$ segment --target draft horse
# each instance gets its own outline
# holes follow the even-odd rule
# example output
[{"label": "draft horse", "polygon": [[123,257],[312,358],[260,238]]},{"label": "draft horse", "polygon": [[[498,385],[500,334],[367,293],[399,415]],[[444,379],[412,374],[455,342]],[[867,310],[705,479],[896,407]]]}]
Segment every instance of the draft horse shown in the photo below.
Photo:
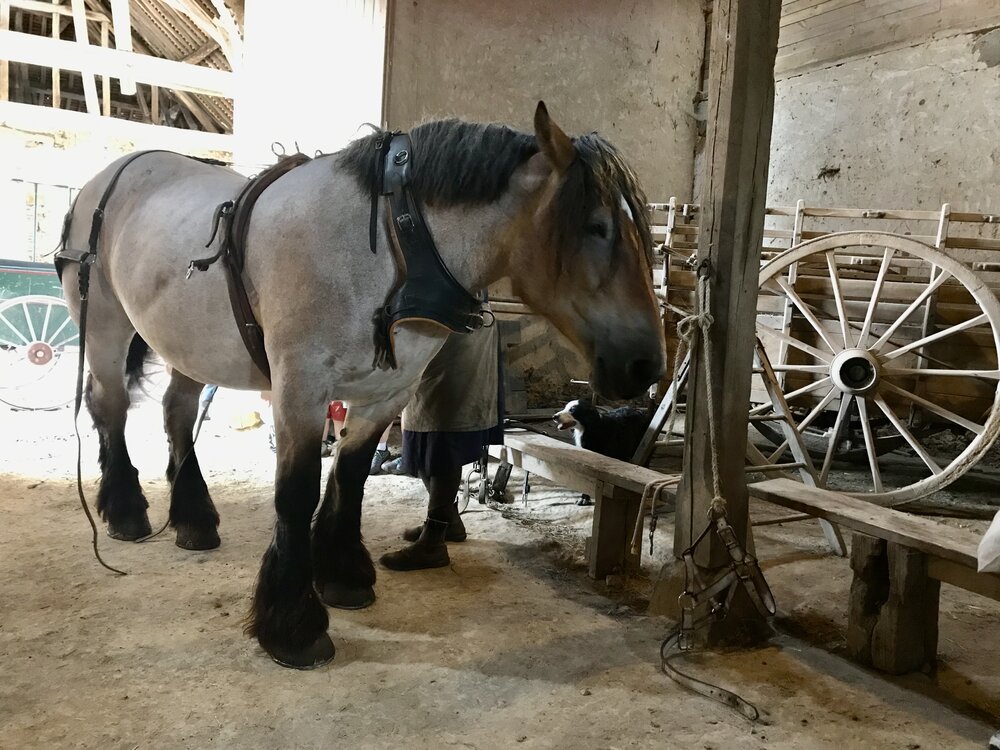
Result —
[{"label": "draft horse", "polygon": [[[99,435],[102,476],[96,504],[112,538],[130,541],[149,533],[148,508],[123,437],[130,397],[124,376],[128,351],[138,335],[173,368],[163,402],[165,430],[169,439],[170,520],[180,548],[209,549],[218,545],[218,516],[191,446],[199,392],[205,382],[238,389],[271,389],[277,445],[274,531],[260,568],[246,630],[277,663],[298,668],[317,667],[335,656],[324,605],[356,609],[374,601],[375,570],[361,537],[361,504],[367,471],[380,434],[411,397],[421,373],[449,335],[449,329],[416,315],[395,323],[387,333],[395,360],[390,367],[373,366],[373,314],[407,278],[399,237],[401,224],[380,197],[386,132],[374,132],[336,153],[315,158],[281,176],[260,195],[247,225],[243,276],[253,316],[263,332],[270,379],[255,364],[234,322],[224,271],[215,268],[186,277],[185,271],[210,234],[215,207],[237,195],[246,180],[233,170],[167,152],[146,153],[119,170],[128,156],[108,166],[81,190],[68,218],[65,246],[87,246],[94,209],[102,204],[103,221],[90,270],[86,352],[90,370],[85,398]],[[446,120],[419,125],[410,132],[409,194],[454,282],[472,293],[506,276],[526,304],[553,323],[589,360],[593,389],[610,398],[633,398],[663,374],[665,353],[650,273],[651,241],[643,194],[634,173],[613,145],[595,133],[570,139],[538,103],[532,135],[498,125]],[[326,403],[334,396],[350,403],[349,419],[319,510],[321,467],[319,446]],[[59,261],[62,282],[74,319],[80,320],[79,263]]]}]

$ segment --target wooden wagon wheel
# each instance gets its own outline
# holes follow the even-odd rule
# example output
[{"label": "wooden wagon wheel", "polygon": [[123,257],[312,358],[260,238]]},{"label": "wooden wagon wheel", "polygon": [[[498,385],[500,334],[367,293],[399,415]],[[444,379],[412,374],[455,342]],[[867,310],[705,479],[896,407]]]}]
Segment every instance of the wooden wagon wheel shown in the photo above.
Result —
[{"label": "wooden wagon wheel", "polygon": [[79,348],[79,330],[70,317],[68,307],[62,298],[46,295],[27,295],[0,301],[0,401],[18,409],[33,410],[47,410],[59,408],[73,401],[77,359]]},{"label": "wooden wagon wheel", "polygon": [[[920,242],[899,235],[877,232],[846,232],[827,235],[798,245],[764,265],[759,275],[758,335],[767,347],[785,397],[796,416],[797,428],[815,456],[819,484],[886,505],[914,500],[942,488],[967,471],[989,448],[1000,431],[1000,304],[985,282],[963,264]],[[830,473],[834,462],[862,451],[869,473],[864,488],[851,472]],[[764,414],[772,407],[762,404],[751,409],[751,414]],[[788,446],[779,445],[770,460],[780,457]]]}]

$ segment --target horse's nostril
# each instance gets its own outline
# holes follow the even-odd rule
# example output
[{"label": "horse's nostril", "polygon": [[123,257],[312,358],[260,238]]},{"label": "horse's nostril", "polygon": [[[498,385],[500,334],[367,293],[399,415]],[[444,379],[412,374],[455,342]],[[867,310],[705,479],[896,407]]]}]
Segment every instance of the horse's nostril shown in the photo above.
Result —
[{"label": "horse's nostril", "polygon": [[629,364],[628,369],[629,376],[634,382],[649,385],[658,379],[662,372],[662,363],[660,359],[639,358],[634,360]]}]

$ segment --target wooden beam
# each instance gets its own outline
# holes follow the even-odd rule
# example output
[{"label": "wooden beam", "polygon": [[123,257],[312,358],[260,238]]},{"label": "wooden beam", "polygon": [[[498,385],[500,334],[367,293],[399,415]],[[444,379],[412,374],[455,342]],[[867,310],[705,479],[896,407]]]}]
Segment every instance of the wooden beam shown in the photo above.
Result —
[{"label": "wooden beam", "polygon": [[[61,71],[57,66],[51,69],[51,99],[52,107],[57,108],[61,108]],[[51,37],[56,40],[60,40],[62,16],[57,12],[53,11],[51,15]],[[54,5],[52,7],[59,7]]]},{"label": "wooden beam", "polygon": [[196,65],[200,63],[213,53],[215,50],[219,49],[218,45],[215,41],[210,39],[191,52],[184,56],[180,61],[189,64]]},{"label": "wooden beam", "polygon": [[[207,133],[219,133],[220,129],[213,118],[201,105],[193,95],[181,90],[175,90],[174,94],[179,101],[190,110]],[[85,0],[89,8],[96,14],[98,18],[108,20],[109,18],[99,0]],[[135,51],[144,55],[155,57],[155,53],[139,39],[133,40]],[[159,124],[155,120],[153,124]]]},{"label": "wooden beam", "polygon": [[[11,7],[18,8],[28,12],[40,14],[53,14],[67,17],[71,17],[74,14],[71,8],[57,4],[54,2],[44,2],[41,0],[6,0]],[[100,21],[102,17],[98,13],[91,11],[85,11],[86,20],[96,22]]]},{"label": "wooden beam", "polygon": [[[128,0],[111,0],[111,7],[116,49],[127,52],[133,52],[131,28],[131,21]],[[123,95],[132,96],[136,95],[136,81],[130,77],[120,77],[120,90]]]},{"label": "wooden beam", "polygon": [[227,34],[223,33],[216,20],[212,18],[197,4],[188,0],[161,0],[163,4],[171,8],[191,21],[205,35],[217,43],[230,62],[230,66],[234,69],[238,67],[239,62]]},{"label": "wooden beam", "polygon": [[85,84],[89,72],[96,107],[97,97],[93,79],[94,72],[117,77],[133,73],[136,80],[154,85],[213,96],[234,97],[237,89],[235,77],[231,72],[191,65],[146,55],[126,52],[8,31],[0,31],[0,49],[7,60],[49,67],[55,66],[83,72]]},{"label": "wooden beam", "polygon": [[[106,117],[111,117],[111,89],[109,79],[107,75],[101,75],[102,114]],[[109,26],[107,22],[101,22],[100,27],[100,41],[103,48],[109,48]]]},{"label": "wooden beam", "polygon": [[[707,269],[714,323],[711,328],[711,371],[713,412],[708,400],[707,379],[700,339],[691,355],[683,466],[684,480],[678,491],[674,551],[678,557],[705,529],[714,494],[709,423],[716,424],[720,491],[727,504],[728,520],[739,538],[752,548],[744,464],[747,436],[746,426],[753,356],[759,264],[763,229],[774,94],[773,68],[777,47],[781,0],[715,0],[712,18],[709,84],[709,120],[704,154],[706,167],[700,224],[698,259]],[[710,570],[730,564],[729,552],[717,535],[711,534],[696,551],[696,564]],[[720,636],[751,621],[741,616],[730,616],[715,633]]]},{"label": "wooden beam", "polygon": [[[72,0],[72,10],[76,43],[65,43],[60,40],[50,40],[53,45],[65,45],[66,52],[75,55],[90,50],[86,13],[83,0]],[[88,113],[95,115],[99,113],[99,106],[94,75],[88,64],[82,62],[77,65],[72,64],[61,64],[57,61],[48,62],[36,60],[26,60],[22,58],[20,61],[40,65],[71,68],[80,72],[85,95]],[[13,42],[0,39],[0,48],[9,59],[17,59],[14,47],[17,39]],[[39,41],[43,40],[38,37],[27,37]],[[18,39],[27,35],[18,35]],[[6,32],[0,32],[1,36]]]},{"label": "wooden beam", "polygon": [[[0,101],[9,101],[9,62],[5,59],[0,60]],[[10,25],[10,12],[11,6],[9,0],[0,0],[0,31],[9,31]]]},{"label": "wooden beam", "polygon": [[160,116],[160,94],[159,87],[155,86],[151,86],[150,105],[150,119],[153,124],[159,124]]}]

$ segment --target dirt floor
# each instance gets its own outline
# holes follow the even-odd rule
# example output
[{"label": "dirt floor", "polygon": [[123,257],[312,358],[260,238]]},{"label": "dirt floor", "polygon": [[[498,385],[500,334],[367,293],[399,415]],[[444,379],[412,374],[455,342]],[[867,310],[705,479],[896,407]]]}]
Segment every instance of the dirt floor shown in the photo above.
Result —
[{"label": "dirt floor", "polygon": [[[683,691],[658,671],[658,646],[673,623],[642,613],[650,581],[636,580],[628,591],[612,591],[585,576],[582,550],[592,510],[574,505],[575,495],[535,481],[527,509],[518,502],[499,513],[473,503],[466,517],[471,541],[452,547],[452,567],[418,573],[379,572],[377,604],[361,612],[330,611],[330,629],[339,650],[334,664],[314,672],[298,672],[277,667],[240,630],[258,563],[270,537],[273,460],[265,430],[234,431],[230,417],[248,407],[235,396],[221,391],[199,443],[199,457],[222,518],[222,548],[194,554],[175,547],[171,532],[140,546],[99,538],[105,556],[130,574],[118,579],[97,566],[73,481],[76,449],[70,410],[40,413],[0,411],[0,748],[339,748],[443,748],[830,748],[984,748],[1000,721],[1000,606],[948,586],[942,589],[940,665],[935,675],[889,679],[854,665],[843,656],[849,569],[846,561],[827,555],[815,523],[761,527],[755,537],[780,609],[771,643],[758,650],[701,656],[690,668],[701,677],[735,690],[760,708],[766,719],[755,726],[724,707]],[[396,545],[399,530],[422,519],[421,487],[408,478],[374,477],[368,483],[364,525],[368,545],[375,556]],[[154,527],[166,516],[165,447],[155,403],[134,408],[128,427],[133,456],[148,495]],[[84,472],[91,499],[96,479],[96,437],[84,430]],[[650,577],[668,555],[672,528],[661,522],[654,558],[643,556]],[[983,522],[949,520],[975,533]],[[760,507],[755,517],[775,516],[779,509]]]}]

